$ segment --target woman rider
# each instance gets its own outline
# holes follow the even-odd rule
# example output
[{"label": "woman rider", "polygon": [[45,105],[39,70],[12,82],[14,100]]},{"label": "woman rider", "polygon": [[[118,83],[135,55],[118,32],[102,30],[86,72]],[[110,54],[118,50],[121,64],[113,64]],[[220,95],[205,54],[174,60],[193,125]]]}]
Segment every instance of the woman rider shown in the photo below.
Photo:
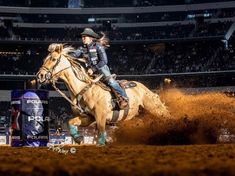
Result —
[{"label": "woman rider", "polygon": [[86,65],[88,69],[88,74],[91,75],[95,73],[103,74],[104,78],[106,84],[113,88],[116,93],[114,94],[117,96],[120,109],[125,109],[128,105],[128,98],[126,93],[115,80],[111,75],[109,67],[107,66],[108,60],[105,49],[109,46],[108,43],[108,38],[103,34],[102,33],[103,36],[101,37],[90,28],[85,28],[83,32],[81,34],[82,38],[83,46],[71,53],[74,57],[80,57],[81,55],[86,58]]}]

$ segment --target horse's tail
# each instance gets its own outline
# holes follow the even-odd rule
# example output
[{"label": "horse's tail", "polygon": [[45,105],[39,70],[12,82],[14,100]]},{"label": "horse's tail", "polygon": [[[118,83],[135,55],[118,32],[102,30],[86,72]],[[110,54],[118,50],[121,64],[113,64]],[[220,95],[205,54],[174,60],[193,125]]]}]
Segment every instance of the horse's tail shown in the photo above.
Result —
[{"label": "horse's tail", "polygon": [[151,115],[156,116],[160,116],[165,118],[169,118],[170,116],[170,114],[167,108],[164,103],[160,100],[160,98],[158,94],[154,93],[146,87],[143,84],[145,91],[143,92],[145,92],[143,96],[143,108],[151,114]]}]

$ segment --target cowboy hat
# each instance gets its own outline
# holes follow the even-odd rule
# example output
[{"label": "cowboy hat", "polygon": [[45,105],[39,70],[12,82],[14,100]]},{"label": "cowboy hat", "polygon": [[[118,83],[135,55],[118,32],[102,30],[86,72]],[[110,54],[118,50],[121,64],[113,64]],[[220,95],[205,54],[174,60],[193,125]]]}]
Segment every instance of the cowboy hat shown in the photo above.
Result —
[{"label": "cowboy hat", "polygon": [[87,36],[92,37],[97,39],[101,37],[90,28],[85,28],[83,32],[82,31],[81,36]]}]

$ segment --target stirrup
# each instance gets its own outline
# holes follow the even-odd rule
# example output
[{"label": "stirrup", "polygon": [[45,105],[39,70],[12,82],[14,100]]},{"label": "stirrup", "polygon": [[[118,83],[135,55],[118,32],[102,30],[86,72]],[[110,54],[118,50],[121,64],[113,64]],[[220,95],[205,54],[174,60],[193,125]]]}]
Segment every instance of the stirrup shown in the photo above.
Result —
[{"label": "stirrup", "polygon": [[119,97],[118,104],[120,109],[126,109],[128,107],[129,103],[128,104],[129,100],[128,102],[129,99],[124,97]]}]

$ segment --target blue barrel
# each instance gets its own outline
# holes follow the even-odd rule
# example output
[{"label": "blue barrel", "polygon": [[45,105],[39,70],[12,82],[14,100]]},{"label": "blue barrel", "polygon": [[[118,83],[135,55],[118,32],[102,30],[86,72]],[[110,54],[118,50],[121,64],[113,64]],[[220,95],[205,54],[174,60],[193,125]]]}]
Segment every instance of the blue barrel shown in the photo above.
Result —
[{"label": "blue barrel", "polygon": [[11,135],[11,146],[14,147],[29,146],[33,147],[46,146],[49,140],[49,121],[48,110],[49,104],[48,95],[48,91],[44,90],[13,90],[11,93],[11,130],[12,128]]}]

